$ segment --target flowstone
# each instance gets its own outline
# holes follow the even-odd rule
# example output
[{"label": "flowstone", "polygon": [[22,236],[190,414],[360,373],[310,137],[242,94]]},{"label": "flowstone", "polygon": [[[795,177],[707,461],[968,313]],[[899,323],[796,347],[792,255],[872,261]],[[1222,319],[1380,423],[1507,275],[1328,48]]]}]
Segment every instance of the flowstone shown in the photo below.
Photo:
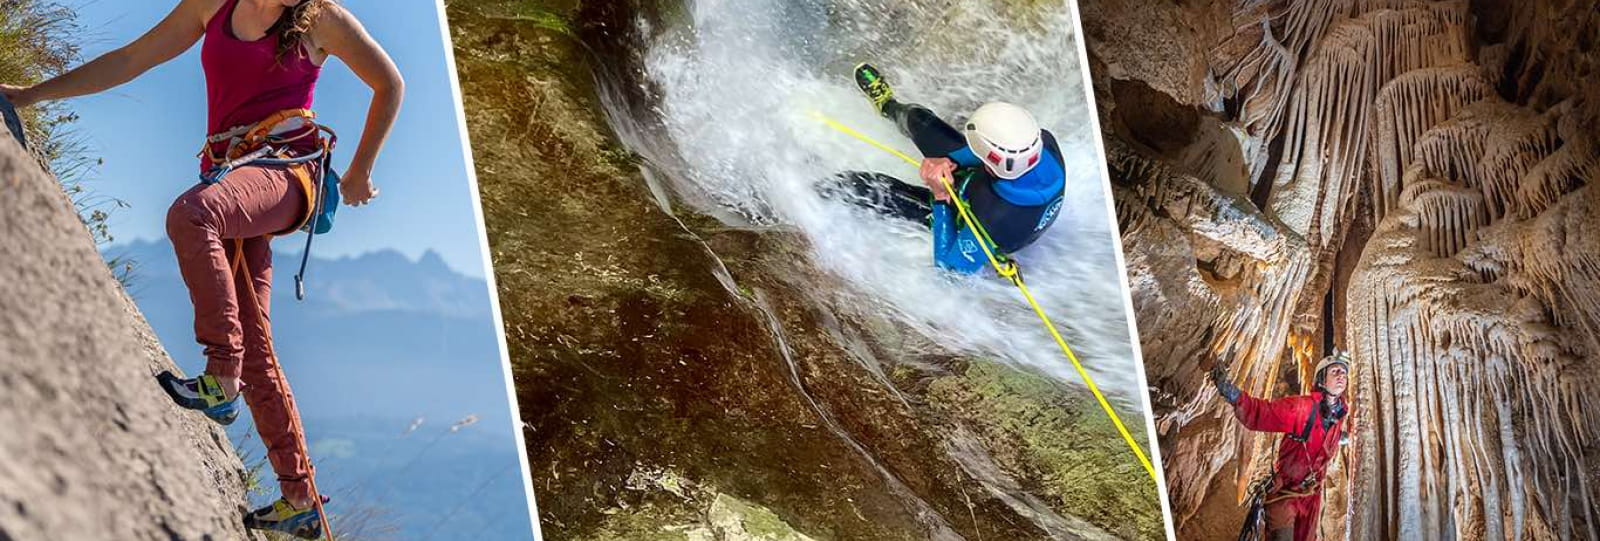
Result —
[{"label": "flowstone", "polygon": [[[1135,9],[1116,0],[1084,0],[1085,28],[1096,81],[1130,280],[1179,538],[1231,537],[1238,530],[1247,484],[1269,472],[1279,436],[1243,431],[1204,377],[1214,364],[1224,364],[1245,391],[1268,398],[1306,392],[1315,360],[1334,346],[1354,353],[1352,437],[1329,473],[1320,530],[1326,538],[1600,539],[1600,423],[1593,415],[1600,336],[1600,223],[1590,182],[1597,175],[1600,92],[1592,82],[1600,60],[1593,48],[1600,18],[1590,7],[1560,2],[1375,1],[1209,2]],[[1189,140],[1159,140],[1141,134],[1146,109],[1184,120]],[[1205,69],[1158,69],[1142,56],[1187,55],[1167,63],[1202,62]],[[1209,156],[1241,155],[1237,174]],[[1171,46],[1140,49],[1149,34],[1164,36]],[[1205,149],[1201,160],[1171,149]]]}]

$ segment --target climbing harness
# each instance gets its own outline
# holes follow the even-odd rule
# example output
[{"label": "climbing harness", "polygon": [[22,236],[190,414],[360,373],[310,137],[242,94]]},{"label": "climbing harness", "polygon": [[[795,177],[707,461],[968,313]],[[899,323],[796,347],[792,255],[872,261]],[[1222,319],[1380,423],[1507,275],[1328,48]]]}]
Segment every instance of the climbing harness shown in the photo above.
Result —
[{"label": "climbing harness", "polygon": [[309,450],[306,440],[306,433],[287,378],[276,354],[270,322],[263,311],[247,265],[244,250],[244,239],[235,239],[233,274],[244,281],[253,312],[261,327],[266,354],[271,360],[275,377],[282,386],[282,394],[291,425],[291,431],[299,436],[295,439],[306,472],[306,480],[310,487],[310,495],[319,517],[322,532],[328,541],[336,541],[328,520],[328,516],[324,509],[324,500],[316,484],[315,468],[311,462]]},{"label": "climbing harness", "polygon": [[[285,166],[299,181],[307,198],[307,213],[296,225],[278,234],[290,233],[298,230],[308,232],[298,271],[294,276],[296,300],[305,299],[305,277],[314,238],[331,230],[338,205],[339,176],[330,168],[332,152],[338,137],[332,129],[315,122],[313,112],[306,109],[287,109],[276,113],[255,124],[239,126],[207,137],[198,155],[210,163],[211,167],[200,175],[201,182],[208,185],[220,183],[227,174],[243,166]],[[300,155],[294,155],[293,147],[308,138],[315,138],[316,150]],[[220,156],[212,148],[219,143],[226,143],[225,149]],[[313,163],[320,174],[313,178],[310,168]]]},{"label": "climbing harness", "polygon": [[[1026,286],[1016,262],[1004,254],[997,254],[991,246],[997,246],[955,190],[949,177],[945,176],[940,179],[947,193],[951,194],[951,200],[961,218],[980,238],[979,246],[996,272],[1016,286],[1069,360],[1151,478],[1157,480],[1154,466],[1139,446],[1047,315]],[[814,110],[812,116],[829,127],[896,156],[916,167],[920,165],[918,161],[898,150],[883,144]]]},{"label": "climbing harness", "polygon": [[1266,493],[1270,488],[1276,473],[1271,473],[1252,484],[1250,491],[1249,505],[1241,531],[1238,537],[1238,541],[1258,541],[1265,538],[1264,526],[1266,498]]},{"label": "climbing harness", "polygon": [[1321,401],[1310,406],[1310,411],[1302,428],[1299,432],[1286,434],[1285,437],[1302,444],[1308,443],[1317,421],[1320,416]]},{"label": "climbing harness", "polygon": [[1291,487],[1285,487],[1274,493],[1269,494],[1278,473],[1272,472],[1251,485],[1249,504],[1244,523],[1238,538],[1239,541],[1256,541],[1265,539],[1265,507],[1284,500],[1310,496],[1318,493],[1321,488],[1321,480],[1315,473]]}]

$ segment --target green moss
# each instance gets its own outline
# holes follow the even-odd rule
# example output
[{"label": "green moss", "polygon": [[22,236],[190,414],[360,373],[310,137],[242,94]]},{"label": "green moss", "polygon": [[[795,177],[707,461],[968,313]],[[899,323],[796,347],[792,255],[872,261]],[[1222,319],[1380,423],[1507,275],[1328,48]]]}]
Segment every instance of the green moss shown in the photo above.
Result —
[{"label": "green moss", "polygon": [[616,509],[610,510],[610,516],[606,523],[587,539],[594,541],[642,541],[646,540],[679,541],[689,541],[688,533],[693,527],[688,525],[676,527],[666,524],[671,524],[673,513],[664,513],[658,508],[644,508],[620,513]]},{"label": "green moss", "polygon": [[[1034,490],[1053,501],[1062,512],[1084,519],[1115,534],[1127,537],[1160,538],[1163,534],[1161,513],[1155,486],[1094,398],[1086,391],[1066,388],[1050,379],[995,363],[974,361],[961,376],[937,379],[929,388],[929,396],[937,407],[949,410],[979,430],[1000,463],[1013,471],[1021,471],[1040,485]],[[1145,447],[1143,425],[1134,423],[1135,440]],[[1133,412],[1117,412],[1124,419],[1142,419]]]},{"label": "green moss", "polygon": [[492,18],[521,21],[530,23],[536,27],[554,31],[565,34],[571,34],[571,29],[566,19],[559,15],[538,7],[518,4],[512,7],[513,12],[496,15],[492,14],[488,15]]},{"label": "green moss", "polygon": [[785,541],[807,541],[811,539],[793,528],[776,514],[768,509],[725,494],[718,494],[708,514],[710,519],[712,532],[716,534],[718,539],[737,540]]}]

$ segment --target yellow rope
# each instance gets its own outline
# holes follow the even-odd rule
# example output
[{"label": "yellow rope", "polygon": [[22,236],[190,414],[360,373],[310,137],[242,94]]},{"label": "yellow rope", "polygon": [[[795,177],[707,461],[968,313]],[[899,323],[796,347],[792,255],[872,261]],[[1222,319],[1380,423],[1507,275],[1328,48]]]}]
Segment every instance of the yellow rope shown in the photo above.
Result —
[{"label": "yellow rope", "polygon": [[[1152,464],[1103,395],[1071,349],[1026,286],[1015,262],[995,255],[989,247],[988,235],[979,222],[972,214],[966,203],[958,196],[949,177],[944,175],[940,180],[963,221],[984,239],[979,245],[998,274],[1008,279],[1017,287],[1091,391],[1104,411],[1110,418],[1127,444],[1154,481],[1156,473]],[[898,157],[914,166],[920,166],[919,161],[898,150],[883,144],[818,112],[811,112],[817,120],[843,133]]]}]

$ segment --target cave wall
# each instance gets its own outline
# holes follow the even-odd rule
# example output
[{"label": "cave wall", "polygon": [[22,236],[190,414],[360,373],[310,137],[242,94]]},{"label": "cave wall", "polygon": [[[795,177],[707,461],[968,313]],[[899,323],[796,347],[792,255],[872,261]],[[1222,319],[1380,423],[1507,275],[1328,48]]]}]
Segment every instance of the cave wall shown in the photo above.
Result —
[{"label": "cave wall", "polygon": [[1356,353],[1354,436],[1329,476],[1322,530],[1329,538],[1417,538],[1426,532],[1456,538],[1598,538],[1596,421],[1581,415],[1596,399],[1595,227],[1589,184],[1598,155],[1593,142],[1600,104],[1592,79],[1599,17],[1592,4],[1571,2],[1417,1],[1194,2],[1147,5],[1111,0],[1080,1],[1130,277],[1171,498],[1180,538],[1230,537],[1237,532],[1247,482],[1268,472],[1278,437],[1242,431],[1203,376],[1214,363],[1223,363],[1252,395],[1279,396],[1306,390],[1311,366],[1332,344]]}]

